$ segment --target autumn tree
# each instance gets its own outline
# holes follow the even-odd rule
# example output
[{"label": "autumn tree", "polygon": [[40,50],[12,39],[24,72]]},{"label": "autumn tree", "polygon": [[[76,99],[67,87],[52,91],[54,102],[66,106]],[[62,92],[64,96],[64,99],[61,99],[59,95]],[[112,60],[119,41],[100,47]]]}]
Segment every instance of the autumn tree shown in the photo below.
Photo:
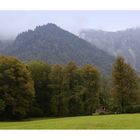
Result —
[{"label": "autumn tree", "polygon": [[20,119],[28,116],[32,102],[34,95],[34,86],[30,71],[29,72],[28,67],[17,59],[13,57],[11,57],[1,56],[0,59],[0,118],[3,119]]},{"label": "autumn tree", "polygon": [[116,103],[115,103],[117,106],[117,110],[120,112],[125,113],[126,109],[127,106],[135,104],[136,96],[137,96],[138,82],[138,77],[134,68],[132,68],[132,66],[127,63],[126,62],[123,57],[118,57],[116,60],[116,61],[113,66],[112,76],[113,82],[113,93]]}]

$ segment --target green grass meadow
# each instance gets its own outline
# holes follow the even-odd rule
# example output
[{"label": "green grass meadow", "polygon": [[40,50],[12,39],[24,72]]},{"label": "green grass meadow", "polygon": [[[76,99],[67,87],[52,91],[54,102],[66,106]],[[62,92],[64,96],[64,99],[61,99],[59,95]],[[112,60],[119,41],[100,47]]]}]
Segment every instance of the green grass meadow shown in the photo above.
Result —
[{"label": "green grass meadow", "polygon": [[140,114],[122,114],[120,115],[107,115],[89,116],[72,117],[58,118],[49,118],[35,119],[23,121],[15,122],[0,122],[0,129],[140,129]]}]

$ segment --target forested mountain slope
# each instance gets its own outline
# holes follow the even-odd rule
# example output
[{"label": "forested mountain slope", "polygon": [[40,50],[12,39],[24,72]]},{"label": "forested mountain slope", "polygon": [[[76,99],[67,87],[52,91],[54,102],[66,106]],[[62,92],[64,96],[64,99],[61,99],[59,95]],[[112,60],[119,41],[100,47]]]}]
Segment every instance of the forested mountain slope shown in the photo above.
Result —
[{"label": "forested mountain slope", "polygon": [[37,26],[34,30],[29,30],[18,35],[15,40],[13,44],[9,47],[1,51],[1,54],[12,55],[17,57],[24,61],[33,60],[44,60],[52,64],[56,63],[63,64],[64,64],[70,61],[74,61],[79,65],[88,64],[86,63],[94,64],[98,67],[99,67],[101,71],[105,73],[111,71],[111,67],[114,60],[114,57],[103,51],[99,49],[94,45],[92,45],[86,41],[71,33],[67,31],[62,29],[54,24],[50,23],[49,24],[41,26]]}]

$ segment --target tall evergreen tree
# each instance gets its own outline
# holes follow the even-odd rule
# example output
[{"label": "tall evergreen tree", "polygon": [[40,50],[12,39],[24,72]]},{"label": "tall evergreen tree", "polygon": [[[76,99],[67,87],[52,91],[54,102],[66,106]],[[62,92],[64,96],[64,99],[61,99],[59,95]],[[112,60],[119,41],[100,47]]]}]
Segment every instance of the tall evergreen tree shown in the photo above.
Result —
[{"label": "tall evergreen tree", "polygon": [[137,96],[138,82],[138,77],[134,68],[133,68],[128,64],[125,62],[124,58],[120,57],[119,56],[116,60],[116,61],[113,66],[112,76],[113,82],[113,92],[117,107],[120,112],[125,113],[125,110],[128,105],[132,105],[135,104],[136,96]]}]

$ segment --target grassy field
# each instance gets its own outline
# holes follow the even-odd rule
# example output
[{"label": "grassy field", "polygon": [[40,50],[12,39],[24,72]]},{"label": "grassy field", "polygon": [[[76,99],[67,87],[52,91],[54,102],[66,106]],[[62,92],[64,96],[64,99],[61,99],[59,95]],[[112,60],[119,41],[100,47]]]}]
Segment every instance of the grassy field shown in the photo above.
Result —
[{"label": "grassy field", "polygon": [[91,116],[74,117],[56,118],[51,118],[35,119],[26,121],[16,122],[0,122],[0,129],[140,129],[140,114],[124,114],[122,115],[109,115]]}]

